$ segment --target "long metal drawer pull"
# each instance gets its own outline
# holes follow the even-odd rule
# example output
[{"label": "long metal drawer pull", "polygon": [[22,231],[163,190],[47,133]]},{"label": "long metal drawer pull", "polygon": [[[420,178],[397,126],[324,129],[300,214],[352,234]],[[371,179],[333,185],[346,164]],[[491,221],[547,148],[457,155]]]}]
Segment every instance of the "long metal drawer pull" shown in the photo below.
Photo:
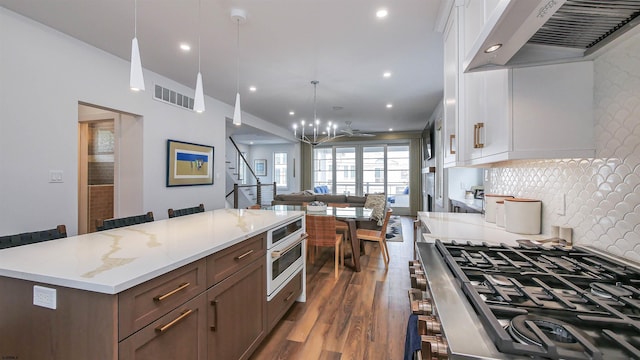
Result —
[{"label": "long metal drawer pull", "polygon": [[482,122],[481,122],[477,124],[477,148],[482,148],[484,147],[484,143],[481,142],[481,134],[480,132],[483,127],[484,127],[484,123]]},{"label": "long metal drawer pull", "polygon": [[235,256],[235,260],[240,260],[245,257],[249,255],[254,252],[253,248],[252,250],[250,250],[243,254],[236,257]]},{"label": "long metal drawer pull", "polygon": [[293,290],[284,300],[284,302],[288,302],[294,294]]},{"label": "long metal drawer pull", "polygon": [[300,242],[297,242],[293,244],[282,250],[276,251],[272,251],[271,253],[271,257],[274,259],[280,258],[282,255],[286,253],[300,244]]},{"label": "long metal drawer pull", "polygon": [[478,126],[477,124],[473,124],[474,129],[473,132],[473,148],[478,148]]},{"label": "long metal drawer pull", "polygon": [[450,134],[449,140],[450,154],[455,154],[456,152],[457,151],[453,150],[453,142],[455,138],[455,134]]},{"label": "long metal drawer pull", "polygon": [[175,289],[163,295],[158,295],[153,298],[154,301],[161,301],[173,295],[182,290],[187,288],[191,284],[188,282],[180,285]]},{"label": "long metal drawer pull", "polygon": [[214,313],[214,324],[211,326],[210,327],[211,330],[215,332],[217,328],[217,319],[218,317],[217,312],[217,308],[218,300],[214,300],[210,302],[213,307]]},{"label": "long metal drawer pull", "polygon": [[184,311],[183,311],[180,316],[163,326],[160,326],[155,329],[156,332],[160,332],[161,333],[166,331],[176,324],[177,323],[189,316],[193,311],[194,310],[189,309]]}]

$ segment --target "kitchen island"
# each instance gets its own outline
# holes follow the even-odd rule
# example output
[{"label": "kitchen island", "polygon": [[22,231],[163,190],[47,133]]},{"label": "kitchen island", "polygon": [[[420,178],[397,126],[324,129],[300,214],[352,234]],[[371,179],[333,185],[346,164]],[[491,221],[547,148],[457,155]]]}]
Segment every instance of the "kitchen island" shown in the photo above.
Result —
[{"label": "kitchen island", "polygon": [[[182,217],[1,250],[0,259],[0,359],[119,359],[146,358],[169,359],[247,358],[267,333],[266,269],[266,235],[268,230],[304,217],[304,213],[297,211],[280,211],[222,209]],[[302,290],[301,286],[291,291],[299,295]],[[34,299],[44,305],[34,306]]]}]

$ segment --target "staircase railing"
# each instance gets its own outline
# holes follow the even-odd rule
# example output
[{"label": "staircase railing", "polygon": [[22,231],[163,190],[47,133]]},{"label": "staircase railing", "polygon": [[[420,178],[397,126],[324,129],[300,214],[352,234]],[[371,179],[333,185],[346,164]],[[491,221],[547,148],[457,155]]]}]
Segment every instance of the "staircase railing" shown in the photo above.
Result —
[{"label": "staircase railing", "polygon": [[[236,150],[239,159],[249,171],[255,181],[255,185],[234,183],[233,189],[228,193],[226,194],[225,199],[232,195],[233,195],[233,208],[239,208],[239,197],[240,189],[245,188],[255,188],[256,196],[256,203],[262,205],[270,202],[276,195],[276,183],[262,184],[252,168],[242,153],[233,139],[229,137],[230,141]],[[264,193],[267,196],[263,196],[263,187],[272,187],[272,191]],[[239,169],[242,164],[237,165],[239,172]],[[273,194],[270,197],[266,194]]]}]

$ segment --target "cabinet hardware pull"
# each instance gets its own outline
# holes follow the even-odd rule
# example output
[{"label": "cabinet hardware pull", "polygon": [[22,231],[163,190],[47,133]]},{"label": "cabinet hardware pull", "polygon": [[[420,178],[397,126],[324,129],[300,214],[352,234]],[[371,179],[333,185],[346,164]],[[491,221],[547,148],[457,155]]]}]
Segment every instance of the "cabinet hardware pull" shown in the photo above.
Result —
[{"label": "cabinet hardware pull", "polygon": [[235,256],[235,260],[240,260],[245,257],[249,255],[254,252],[253,248],[252,250],[250,250],[243,254],[236,257]]},{"label": "cabinet hardware pull", "polygon": [[166,331],[176,324],[177,323],[189,316],[193,311],[194,310],[189,309],[184,311],[183,311],[180,316],[179,316],[170,322],[163,326],[160,326],[155,329],[156,332],[158,332],[162,333]]},{"label": "cabinet hardware pull", "polygon": [[217,328],[217,319],[218,317],[217,312],[217,308],[218,300],[214,300],[210,302],[213,307],[214,313],[214,323],[211,327],[210,325],[210,330],[215,332]]},{"label": "cabinet hardware pull", "polygon": [[282,250],[278,251],[272,251],[271,254],[272,259],[276,259],[280,258],[283,254],[285,254],[300,244],[301,244],[301,242],[297,242],[293,244]]},{"label": "cabinet hardware pull", "polygon": [[479,148],[483,148],[484,146],[484,145],[481,141],[480,136],[480,132],[483,127],[484,127],[484,123],[482,122],[481,122],[477,124],[477,147]]},{"label": "cabinet hardware pull", "polygon": [[456,152],[457,151],[453,150],[453,142],[455,138],[455,134],[450,134],[449,142],[450,148],[450,154],[456,154]]},{"label": "cabinet hardware pull", "polygon": [[288,302],[294,294],[293,290],[285,299],[284,302]]},{"label": "cabinet hardware pull", "polygon": [[473,134],[473,149],[478,148],[478,124],[474,124],[473,127],[474,127]]},{"label": "cabinet hardware pull", "polygon": [[161,301],[167,298],[184,289],[191,285],[187,282],[180,285],[175,289],[163,295],[158,295],[153,298],[154,301]]}]

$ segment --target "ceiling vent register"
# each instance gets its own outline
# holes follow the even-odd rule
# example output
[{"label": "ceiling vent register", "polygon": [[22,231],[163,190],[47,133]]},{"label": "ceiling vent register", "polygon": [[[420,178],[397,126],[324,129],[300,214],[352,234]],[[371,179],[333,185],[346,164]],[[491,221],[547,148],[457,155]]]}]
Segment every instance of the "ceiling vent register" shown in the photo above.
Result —
[{"label": "ceiling vent register", "polygon": [[155,86],[153,98],[156,100],[170,104],[180,107],[184,109],[188,109],[193,111],[194,105],[194,98],[188,96],[177,92],[177,91],[166,88],[156,84]]}]

